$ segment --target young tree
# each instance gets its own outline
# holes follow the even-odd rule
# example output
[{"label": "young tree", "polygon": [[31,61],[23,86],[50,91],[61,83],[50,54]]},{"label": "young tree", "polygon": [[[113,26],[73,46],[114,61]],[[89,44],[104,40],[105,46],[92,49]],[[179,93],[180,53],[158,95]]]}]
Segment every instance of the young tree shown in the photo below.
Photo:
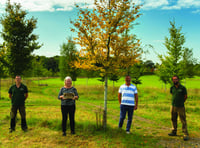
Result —
[{"label": "young tree", "polygon": [[71,22],[74,26],[73,31],[78,33],[78,37],[76,38],[76,42],[82,47],[80,51],[79,57],[83,57],[76,63],[76,67],[87,69],[93,69],[100,70],[102,75],[105,79],[104,94],[104,110],[103,125],[106,129],[107,121],[107,85],[108,75],[113,72],[115,72],[121,68],[127,69],[128,67],[133,65],[137,61],[137,57],[139,56],[138,50],[140,45],[140,41],[132,42],[134,36],[129,34],[124,33],[130,28],[133,23],[140,15],[139,13],[140,5],[136,5],[130,0],[101,0],[99,1],[95,0],[94,5],[96,6],[91,10],[87,9],[81,9],[77,4],[78,14],[79,18]]},{"label": "young tree", "polygon": [[109,76],[109,80],[113,81],[113,91],[114,89],[114,82],[117,82],[120,78],[120,76],[114,73],[113,73]]},{"label": "young tree", "polygon": [[143,75],[144,71],[144,64],[140,63],[136,63],[135,65],[130,68],[130,75],[132,80],[132,84],[133,82],[136,86],[136,88],[138,84],[142,84],[140,77]]},{"label": "young tree", "polygon": [[59,66],[61,79],[64,79],[67,75],[71,76],[72,80],[75,81],[76,81],[78,74],[78,69],[74,66],[76,59],[77,61],[77,57],[76,53],[77,51],[75,44],[71,41],[71,37],[66,45],[66,43],[63,43],[60,50],[60,56],[61,54],[60,59]]},{"label": "young tree", "polygon": [[8,0],[6,6],[5,10],[5,14],[2,15],[4,16],[0,18],[0,23],[2,24],[3,28],[1,35],[3,37],[5,44],[7,48],[7,58],[9,62],[9,72],[12,77],[13,77],[18,74],[19,75],[23,75],[24,72],[30,68],[31,64],[31,54],[35,49],[39,49],[41,46],[35,41],[39,38],[38,37],[37,35],[33,34],[33,31],[36,27],[37,20],[32,17],[31,19],[26,19],[27,12],[21,9],[21,5],[19,4],[13,3],[15,4],[11,5],[10,0]]},{"label": "young tree", "polygon": [[183,78],[183,74],[182,65],[180,62],[182,57],[184,48],[183,45],[185,42],[185,38],[183,34],[181,31],[182,28],[176,28],[175,23],[176,22],[170,22],[171,28],[169,28],[170,37],[169,38],[165,37],[165,42],[164,44],[168,51],[168,56],[165,56],[159,55],[159,57],[162,63],[160,67],[158,69],[158,74],[160,78],[165,84],[167,83],[171,83],[171,77],[174,75],[178,75],[181,80]]},{"label": "young tree", "polygon": [[194,66],[195,61],[196,61],[193,57],[193,53],[192,49],[186,48],[184,48],[183,54],[183,58],[181,62],[183,67],[184,78],[190,77],[190,78],[194,76],[195,75]]}]

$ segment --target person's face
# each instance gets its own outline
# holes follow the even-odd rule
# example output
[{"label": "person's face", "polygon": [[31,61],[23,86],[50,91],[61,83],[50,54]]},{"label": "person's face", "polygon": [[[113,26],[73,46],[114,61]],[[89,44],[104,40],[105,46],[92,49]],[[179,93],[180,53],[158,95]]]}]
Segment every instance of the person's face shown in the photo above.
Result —
[{"label": "person's face", "polygon": [[127,85],[130,85],[131,81],[131,77],[130,76],[126,76],[125,80]]},{"label": "person's face", "polygon": [[16,76],[15,78],[15,82],[18,84],[22,83],[21,82],[21,77],[20,76]]},{"label": "person's face", "polygon": [[71,87],[72,81],[70,79],[66,79],[68,80],[65,80],[65,84],[67,87]]},{"label": "person's face", "polygon": [[173,77],[172,80],[175,85],[177,85],[179,83],[179,79],[177,77]]}]

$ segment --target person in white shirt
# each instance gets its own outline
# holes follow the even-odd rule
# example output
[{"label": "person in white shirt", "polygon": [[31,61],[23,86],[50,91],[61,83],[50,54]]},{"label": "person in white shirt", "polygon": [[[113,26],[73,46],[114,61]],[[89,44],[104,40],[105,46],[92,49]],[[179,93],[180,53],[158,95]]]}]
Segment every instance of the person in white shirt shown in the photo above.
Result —
[{"label": "person in white shirt", "polygon": [[120,106],[120,115],[119,124],[119,128],[122,128],[124,120],[126,116],[127,111],[128,113],[128,119],[126,129],[126,133],[129,135],[132,122],[132,118],[133,116],[134,110],[137,110],[138,106],[138,95],[136,85],[135,87],[132,83],[131,85],[131,77],[126,75],[125,80],[126,83],[120,86],[118,93],[118,98]]}]

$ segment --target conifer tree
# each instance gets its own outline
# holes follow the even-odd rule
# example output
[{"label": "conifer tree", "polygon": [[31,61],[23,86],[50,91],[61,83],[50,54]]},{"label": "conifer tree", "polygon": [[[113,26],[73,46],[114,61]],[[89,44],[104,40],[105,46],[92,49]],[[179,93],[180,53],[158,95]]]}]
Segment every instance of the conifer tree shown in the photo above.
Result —
[{"label": "conifer tree", "polygon": [[37,35],[33,34],[33,31],[36,27],[37,20],[36,19],[32,17],[31,19],[26,19],[27,12],[21,9],[21,5],[19,4],[14,3],[13,6],[10,2],[10,0],[8,0],[6,5],[5,12],[1,18],[0,19],[0,24],[1,22],[3,28],[1,34],[3,38],[5,45],[7,49],[6,53],[7,53],[6,57],[7,56],[9,67],[8,66],[9,72],[9,74],[13,77],[16,75],[22,75],[30,68],[32,64],[31,63],[32,58],[31,53],[36,49],[38,49],[42,46],[35,40],[39,39]]},{"label": "conifer tree", "polygon": [[159,57],[162,63],[161,64],[158,68],[158,75],[160,78],[165,84],[170,83],[171,83],[171,79],[173,75],[178,75],[180,80],[183,79],[186,72],[187,71],[183,69],[185,68],[189,68],[184,66],[184,62],[182,61],[189,62],[183,59],[186,59],[186,54],[189,54],[187,53],[183,54],[186,50],[186,48],[184,46],[185,41],[185,37],[183,33],[181,32],[182,28],[182,27],[177,28],[175,24],[175,22],[172,22],[170,21],[171,28],[169,28],[170,37],[165,37],[165,42],[164,44],[167,49],[167,54],[169,55],[163,56],[164,55],[159,55]]}]

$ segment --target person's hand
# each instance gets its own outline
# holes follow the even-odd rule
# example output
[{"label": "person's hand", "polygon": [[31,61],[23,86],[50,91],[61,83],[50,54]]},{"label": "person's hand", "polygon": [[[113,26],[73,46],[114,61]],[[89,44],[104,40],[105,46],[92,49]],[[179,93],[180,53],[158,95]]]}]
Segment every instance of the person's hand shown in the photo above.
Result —
[{"label": "person's hand", "polygon": [[60,97],[61,100],[65,98],[64,97],[62,94]]},{"label": "person's hand", "polygon": [[73,100],[77,100],[78,98],[78,96],[74,96],[73,99]]},{"label": "person's hand", "polygon": [[137,110],[137,106],[134,106],[134,110]]}]

